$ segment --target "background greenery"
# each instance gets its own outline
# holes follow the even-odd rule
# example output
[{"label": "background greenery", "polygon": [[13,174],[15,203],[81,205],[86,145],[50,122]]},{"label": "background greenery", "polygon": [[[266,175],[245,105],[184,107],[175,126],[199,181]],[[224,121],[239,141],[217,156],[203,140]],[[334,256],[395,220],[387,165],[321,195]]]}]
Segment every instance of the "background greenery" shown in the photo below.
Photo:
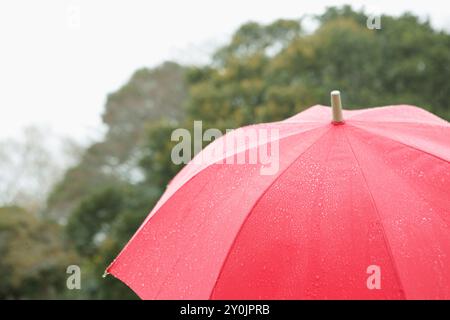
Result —
[{"label": "background greenery", "polygon": [[[203,128],[214,127],[222,130],[252,123],[274,121],[286,118],[314,104],[328,105],[329,91],[338,88],[343,92],[343,102],[348,109],[393,104],[409,104],[418,105],[445,119],[450,120],[450,34],[432,29],[430,23],[408,13],[399,17],[381,16],[382,30],[371,30],[366,27],[367,15],[346,6],[328,9],[316,19],[318,26],[313,32],[305,32],[302,20],[279,20],[267,25],[248,23],[239,28],[228,43],[214,53],[210,64],[199,66],[182,66],[169,61],[153,69],[142,69],[135,72],[127,84],[108,96],[103,116],[107,129],[105,138],[84,150],[78,162],[67,171],[48,196],[44,210],[27,210],[14,204],[0,208],[0,298],[87,298],[91,299],[136,298],[132,291],[113,277],[101,278],[103,272],[144,219],[164,190],[168,182],[181,167],[173,164],[170,159],[171,147],[170,134],[177,127],[191,128],[193,120],[203,120]],[[66,267],[72,263],[82,268],[82,290],[67,290],[66,285]]]}]

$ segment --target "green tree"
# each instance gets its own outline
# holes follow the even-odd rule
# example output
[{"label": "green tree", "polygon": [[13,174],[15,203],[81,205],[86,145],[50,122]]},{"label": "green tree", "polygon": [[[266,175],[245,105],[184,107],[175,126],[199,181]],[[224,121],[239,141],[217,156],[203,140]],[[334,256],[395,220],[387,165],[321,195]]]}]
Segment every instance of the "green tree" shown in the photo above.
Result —
[{"label": "green tree", "polygon": [[66,270],[67,266],[78,263],[79,259],[75,253],[69,247],[64,245],[61,226],[51,221],[43,221],[21,208],[12,206],[12,207],[0,207],[0,271],[2,279],[0,283],[0,299],[54,299],[66,294]]},{"label": "green tree", "polygon": [[117,91],[108,96],[103,117],[103,122],[107,127],[107,131],[103,140],[93,144],[87,148],[78,164],[68,170],[63,178],[52,191],[48,199],[47,214],[58,219],[66,219],[84,197],[106,186],[113,186],[118,183],[135,183],[143,179],[143,175],[139,167],[140,155],[146,136],[146,126],[151,122],[164,120],[172,122],[176,122],[184,117],[184,110],[183,106],[187,93],[184,68],[172,62],[167,62],[153,69],[143,69],[136,71],[128,82]]},{"label": "green tree", "polygon": [[[354,11],[348,6],[330,8],[323,14],[316,17],[320,27],[310,33],[301,32],[301,22],[291,21],[264,26],[254,23],[246,24],[237,31],[230,43],[216,53],[213,65],[193,68],[189,71],[189,117],[196,119],[204,119],[209,127],[228,128],[257,122],[279,120],[290,116],[314,104],[329,104],[329,91],[339,88],[343,93],[345,107],[350,109],[389,104],[415,104],[429,110],[446,119],[450,118],[450,108],[446,94],[450,89],[448,79],[450,75],[450,36],[444,32],[434,30],[429,23],[407,13],[399,17],[381,16],[382,30],[369,30],[366,25],[368,17],[363,11]],[[270,49],[280,33],[288,36],[280,39],[275,51]]]},{"label": "green tree", "polygon": [[73,245],[81,258],[80,263],[82,265],[84,289],[76,293],[75,297],[86,298],[106,298],[110,299],[129,298],[136,298],[126,286],[109,277],[102,280],[101,276],[106,268],[140,225],[156,201],[157,197],[160,193],[148,187],[140,185],[125,185],[106,188],[86,197],[73,212],[66,227],[66,241]]}]

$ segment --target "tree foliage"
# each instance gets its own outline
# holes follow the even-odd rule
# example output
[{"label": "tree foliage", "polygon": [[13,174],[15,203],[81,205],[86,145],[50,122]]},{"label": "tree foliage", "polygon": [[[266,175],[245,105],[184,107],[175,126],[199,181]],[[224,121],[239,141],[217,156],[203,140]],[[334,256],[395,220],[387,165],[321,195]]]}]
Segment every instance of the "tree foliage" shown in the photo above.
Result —
[{"label": "tree foliage", "polygon": [[0,272],[2,280],[0,284],[0,299],[53,299],[61,296],[64,291],[66,280],[66,267],[80,260],[75,253],[65,246],[62,240],[63,232],[61,226],[53,222],[40,220],[30,213],[19,207],[0,207]]},{"label": "tree foliage", "polygon": [[141,180],[143,174],[140,169],[139,162],[141,158],[142,146],[146,141],[147,135],[145,129],[149,123],[156,123],[160,121],[169,121],[176,124],[184,115],[183,103],[186,99],[187,91],[184,79],[184,68],[173,62],[167,62],[156,68],[152,69],[145,68],[136,71],[128,82],[117,91],[108,96],[102,119],[107,128],[104,139],[91,145],[84,153],[80,162],[68,170],[63,178],[54,189],[48,199],[47,215],[60,218],[66,218],[82,198],[100,189],[120,183],[134,183]]}]

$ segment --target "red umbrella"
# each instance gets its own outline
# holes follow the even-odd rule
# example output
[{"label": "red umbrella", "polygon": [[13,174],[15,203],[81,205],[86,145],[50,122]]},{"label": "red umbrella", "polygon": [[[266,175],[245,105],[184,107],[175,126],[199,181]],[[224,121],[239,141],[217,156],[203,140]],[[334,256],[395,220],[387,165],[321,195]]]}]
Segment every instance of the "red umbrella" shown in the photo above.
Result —
[{"label": "red umbrella", "polygon": [[[284,121],[251,126],[234,131],[209,145],[175,177],[156,206],[107,271],[123,281],[144,299],[450,299],[450,127],[449,123],[417,107],[402,105],[341,112],[339,94],[333,105],[334,122],[330,121],[331,108],[317,105]],[[255,163],[232,163],[236,155],[252,156],[252,152],[268,146],[272,154],[279,148],[279,161],[274,172],[264,173],[262,169],[268,167],[259,160]],[[231,149],[224,141],[228,138],[259,129],[277,131],[278,135],[242,141]],[[226,148],[216,148],[222,143]]]}]

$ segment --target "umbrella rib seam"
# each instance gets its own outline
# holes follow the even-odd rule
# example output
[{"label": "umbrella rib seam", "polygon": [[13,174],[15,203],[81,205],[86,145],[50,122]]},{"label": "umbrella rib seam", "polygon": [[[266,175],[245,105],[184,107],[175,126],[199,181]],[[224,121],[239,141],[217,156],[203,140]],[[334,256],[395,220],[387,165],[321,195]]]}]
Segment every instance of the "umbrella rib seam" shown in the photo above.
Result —
[{"label": "umbrella rib seam", "polygon": [[[441,215],[434,212],[437,217],[446,225],[448,229],[450,229],[450,225],[443,219]],[[403,181],[405,179],[394,170],[392,170],[392,173],[401,180]],[[423,194],[417,188],[410,186],[410,187],[415,194]],[[425,202],[432,207],[431,203],[426,197],[422,195],[423,199],[424,203]],[[392,139],[386,138],[387,139],[394,142],[394,143],[398,143],[408,148],[409,146]],[[384,136],[373,134],[381,138],[385,138]],[[414,150],[421,151],[421,150],[411,147]],[[424,153],[430,155],[430,154],[424,151]],[[444,160],[439,158],[438,158],[440,160]]]},{"label": "umbrella rib seam", "polygon": [[404,298],[406,299],[406,292],[405,290],[399,274],[397,265],[392,252],[389,240],[388,239],[379,211],[372,193],[370,190],[366,177],[363,171],[359,161],[353,149],[351,142],[350,141],[344,129],[344,133],[347,142],[353,155],[365,184],[371,199],[372,205],[375,210],[377,216],[380,223],[381,228],[385,244],[393,265],[395,274],[401,289],[403,293]]},{"label": "umbrella rib seam", "polygon": [[396,124],[408,126],[416,124],[418,124],[426,126],[444,128],[448,129],[450,128],[448,125],[435,123],[426,122],[408,121],[393,121],[385,120],[387,121],[375,120],[366,120],[352,119],[348,119],[352,122],[360,123],[381,124]]},{"label": "umbrella rib seam", "polygon": [[[175,262],[174,263],[170,268],[170,272],[164,277],[164,279],[159,287],[157,292],[154,297],[156,299],[158,298],[165,286],[169,279],[172,275],[174,270],[175,270],[182,258],[182,256],[178,255]],[[199,195],[209,184],[210,183],[205,183],[199,191]],[[186,219],[188,214],[186,214],[181,217],[181,222],[182,222]],[[205,224],[204,220],[202,223],[197,226],[199,230],[201,230],[200,228]],[[193,250],[192,248],[187,248],[184,252],[189,252]],[[194,235],[190,235],[189,241],[191,241],[194,237]]]},{"label": "umbrella rib seam", "polygon": [[400,141],[383,135],[378,133],[375,133],[369,130],[362,128],[358,126],[350,125],[352,127],[366,132],[372,135],[389,140],[402,145],[413,150],[427,154],[439,160],[444,162],[449,163],[449,161],[437,155],[433,154],[429,152]]},{"label": "umbrella rib seam", "polygon": [[252,206],[247,215],[243,221],[230,246],[226,256],[219,270],[219,272],[210,294],[208,299],[211,300],[220,277],[222,274],[227,261],[238,238],[244,226],[252,214],[254,209],[267,192],[284,173],[303,155],[309,150],[320,140],[329,133],[331,128],[328,129],[314,141],[283,170],[269,185],[264,191],[258,198]]},{"label": "umbrella rib seam", "polygon": [[[112,274],[110,271],[121,255],[127,248],[141,230],[149,223],[151,219],[166,203],[188,183],[193,179],[211,166],[217,164],[217,162],[222,161],[227,157],[218,159],[218,160],[208,165],[204,168],[197,172],[191,177],[184,182],[177,190],[166,199],[156,211],[153,210],[158,204],[157,202],[155,205],[130,239],[127,243],[122,249],[117,256],[109,265],[105,270],[108,274]],[[298,135],[316,130],[322,129],[324,127],[318,126],[309,129],[284,136],[278,139],[279,142],[292,137]],[[229,156],[235,156],[240,153],[248,151],[248,150],[261,147],[264,144],[260,144],[248,149],[243,150],[238,153],[234,153]],[[269,143],[272,141],[268,141],[265,143]]]},{"label": "umbrella rib seam", "polygon": [[[186,184],[193,179],[199,174],[210,167],[210,166],[218,164],[222,161],[226,161],[227,157],[233,157],[250,150],[259,148],[276,140],[272,140],[259,144],[255,145],[249,148],[245,148],[239,151],[228,155],[222,156],[218,159],[208,164],[203,168],[196,172],[190,177],[185,181],[182,184],[178,189],[174,191],[158,209],[158,210],[173,196]],[[281,137],[276,141],[280,142],[292,137],[298,135],[316,130],[323,128],[322,126],[316,126],[306,130],[293,133]],[[152,215],[153,208],[150,212],[148,217],[144,220],[143,225],[149,221],[152,216],[156,213],[156,211]],[[203,151],[206,147],[201,150]],[[158,203],[154,206],[156,207]]]}]

